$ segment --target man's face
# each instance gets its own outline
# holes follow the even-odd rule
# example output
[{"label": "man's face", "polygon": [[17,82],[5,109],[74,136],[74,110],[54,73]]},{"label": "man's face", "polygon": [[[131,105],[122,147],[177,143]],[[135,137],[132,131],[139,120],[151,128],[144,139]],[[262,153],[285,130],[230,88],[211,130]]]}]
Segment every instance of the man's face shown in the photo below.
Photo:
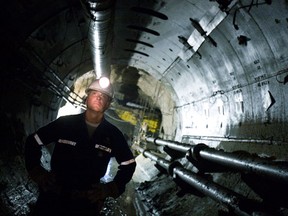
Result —
[{"label": "man's face", "polygon": [[109,96],[98,91],[92,90],[90,91],[89,92],[86,101],[87,110],[88,109],[98,112],[103,112],[108,108],[110,104],[110,100]]}]

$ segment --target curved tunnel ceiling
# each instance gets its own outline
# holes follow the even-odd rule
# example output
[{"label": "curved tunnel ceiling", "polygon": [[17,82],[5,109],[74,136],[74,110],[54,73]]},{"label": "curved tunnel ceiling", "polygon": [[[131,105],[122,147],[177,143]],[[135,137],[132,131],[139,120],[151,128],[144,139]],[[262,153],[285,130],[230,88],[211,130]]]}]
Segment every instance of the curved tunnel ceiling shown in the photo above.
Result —
[{"label": "curved tunnel ceiling", "polygon": [[[240,113],[229,112],[230,116],[225,122],[217,122],[218,126],[225,124],[232,126],[244,122],[249,122],[251,118],[256,120],[258,114],[268,109],[272,99],[278,101],[269,115],[259,114],[260,121],[274,119],[281,122],[286,120],[287,107],[280,105],[285,102],[285,96],[287,77],[287,54],[284,48],[287,43],[287,5],[286,1],[221,1],[149,1],[141,2],[125,0],[126,1],[115,1],[113,17],[113,43],[109,51],[102,47],[103,52],[109,52],[109,61],[115,66],[117,75],[117,68],[128,66],[134,67],[143,72],[151,75],[155,79],[153,93],[148,93],[151,98],[160,98],[161,91],[157,90],[159,83],[166,88],[175,103],[171,109],[183,115],[193,109],[205,111],[205,106],[209,106],[221,97],[228,106],[225,111],[240,109]],[[24,2],[8,2],[4,12],[6,25],[4,48],[9,63],[11,59],[18,64],[25,64],[27,68],[15,75],[36,90],[48,85],[53,97],[56,91],[61,95],[65,95],[77,77],[93,69],[94,60],[91,56],[91,44],[89,40],[89,20],[81,3],[77,0],[68,2],[64,1]],[[176,126],[188,127],[191,122],[187,123],[178,117],[182,123]],[[35,82],[25,80],[29,76],[34,76]],[[149,90],[145,84],[140,89]],[[81,101],[76,94],[76,102]],[[211,134],[220,132],[216,130]],[[130,74],[136,73],[131,70]]]}]

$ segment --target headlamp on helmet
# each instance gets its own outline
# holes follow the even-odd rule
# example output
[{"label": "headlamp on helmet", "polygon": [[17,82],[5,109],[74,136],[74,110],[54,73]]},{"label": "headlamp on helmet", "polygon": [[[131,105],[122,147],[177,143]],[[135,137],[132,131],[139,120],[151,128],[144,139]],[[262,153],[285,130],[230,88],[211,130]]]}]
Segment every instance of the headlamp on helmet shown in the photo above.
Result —
[{"label": "headlamp on helmet", "polygon": [[111,98],[113,98],[114,94],[113,88],[111,84],[109,79],[106,77],[102,77],[99,79],[97,79],[90,84],[86,90],[86,94],[87,93],[92,90],[98,91],[104,94],[105,94]]}]

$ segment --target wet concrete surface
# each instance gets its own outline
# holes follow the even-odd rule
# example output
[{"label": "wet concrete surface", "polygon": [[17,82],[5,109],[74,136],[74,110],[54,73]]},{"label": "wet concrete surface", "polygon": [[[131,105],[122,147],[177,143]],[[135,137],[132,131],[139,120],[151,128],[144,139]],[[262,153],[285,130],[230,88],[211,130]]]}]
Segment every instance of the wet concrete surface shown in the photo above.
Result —
[{"label": "wet concrete surface", "polygon": [[[0,207],[0,216],[29,216],[33,209],[38,197],[38,192],[37,185],[30,179],[29,179],[24,166],[24,159],[20,156],[11,156],[7,155],[7,157],[1,157],[0,162]],[[134,204],[135,200],[135,186],[133,181],[131,181],[126,185],[126,190],[118,199],[108,198],[104,206],[102,213],[103,216],[131,216],[138,215],[137,211]],[[110,180],[113,178],[112,174],[108,174],[106,180]],[[117,166],[113,164],[111,169],[115,171]]]}]

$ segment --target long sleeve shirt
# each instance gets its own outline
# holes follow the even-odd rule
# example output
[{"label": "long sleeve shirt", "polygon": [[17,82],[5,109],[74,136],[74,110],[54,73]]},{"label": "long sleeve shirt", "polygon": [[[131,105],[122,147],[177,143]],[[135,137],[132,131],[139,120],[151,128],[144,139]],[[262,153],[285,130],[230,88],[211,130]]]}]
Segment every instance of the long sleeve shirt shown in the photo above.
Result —
[{"label": "long sleeve shirt", "polygon": [[120,193],[124,192],[126,184],[130,181],[135,170],[136,164],[132,153],[121,131],[104,118],[90,138],[89,136],[85,119],[84,113],[80,114],[61,117],[36,131],[27,138],[25,149],[25,153],[26,167],[28,171],[40,165],[41,151],[41,147],[55,142],[54,150],[51,159],[51,172],[55,173],[57,182],[60,186],[68,190],[72,189],[82,190],[89,189],[94,184],[99,182],[101,177],[105,175],[107,167],[111,157],[114,157],[119,164],[117,173],[113,180],[116,184]]}]

